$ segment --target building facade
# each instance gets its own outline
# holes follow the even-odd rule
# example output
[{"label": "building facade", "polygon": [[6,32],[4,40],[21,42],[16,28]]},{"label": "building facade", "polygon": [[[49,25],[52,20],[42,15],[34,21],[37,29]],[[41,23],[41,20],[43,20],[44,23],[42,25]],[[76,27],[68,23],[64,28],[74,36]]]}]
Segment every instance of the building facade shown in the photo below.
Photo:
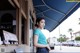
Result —
[{"label": "building facade", "polygon": [[0,35],[2,39],[0,40],[4,41],[4,37],[2,35],[2,30],[5,30],[12,33],[16,35],[18,39],[18,43],[19,45],[24,44],[27,46],[29,47],[27,48],[31,48],[30,51],[33,51],[33,31],[36,18],[35,13],[33,6],[32,0],[0,0]]}]

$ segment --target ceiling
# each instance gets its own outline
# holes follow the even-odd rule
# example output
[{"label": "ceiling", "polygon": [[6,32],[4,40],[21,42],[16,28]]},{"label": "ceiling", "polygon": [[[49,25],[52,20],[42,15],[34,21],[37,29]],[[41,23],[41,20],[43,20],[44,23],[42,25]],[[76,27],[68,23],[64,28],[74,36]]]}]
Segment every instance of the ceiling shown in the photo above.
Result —
[{"label": "ceiling", "polygon": [[80,5],[80,3],[76,2],[66,2],[66,0],[33,0],[33,4],[36,12],[36,16],[37,18],[40,17],[44,17],[45,21],[46,19],[46,24],[45,28],[49,30],[50,31],[54,30],[57,26],[63,22],[67,17],[68,19],[68,15],[69,16],[76,10],[77,10]]},{"label": "ceiling", "polygon": [[4,10],[2,11],[7,10],[14,10],[15,8],[10,4],[8,0],[0,0],[0,11]]}]

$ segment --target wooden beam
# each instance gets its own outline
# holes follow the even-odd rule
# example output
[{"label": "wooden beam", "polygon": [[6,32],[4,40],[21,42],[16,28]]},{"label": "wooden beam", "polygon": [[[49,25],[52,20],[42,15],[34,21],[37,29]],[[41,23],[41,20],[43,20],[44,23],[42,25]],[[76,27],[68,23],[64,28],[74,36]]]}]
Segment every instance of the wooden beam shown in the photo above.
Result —
[{"label": "wooden beam", "polygon": [[14,7],[15,7],[15,5],[12,0],[8,0],[10,4]]},{"label": "wooden beam", "polygon": [[21,8],[21,12],[25,19],[27,19],[26,15],[22,9]]},{"label": "wooden beam", "polygon": [[20,4],[19,4],[18,0],[13,0],[15,4],[16,4],[18,8],[20,8]]}]

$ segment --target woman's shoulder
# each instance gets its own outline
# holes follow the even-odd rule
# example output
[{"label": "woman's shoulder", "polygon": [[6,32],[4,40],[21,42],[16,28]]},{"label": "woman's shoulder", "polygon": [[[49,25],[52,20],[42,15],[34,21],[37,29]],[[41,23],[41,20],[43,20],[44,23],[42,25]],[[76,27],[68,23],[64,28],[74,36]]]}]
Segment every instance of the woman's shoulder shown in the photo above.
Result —
[{"label": "woman's shoulder", "polygon": [[41,30],[37,28],[35,29],[33,30],[35,31],[39,31]]},{"label": "woman's shoulder", "polygon": [[38,29],[34,29],[33,33],[35,34],[33,35],[39,35],[40,34],[40,30]]}]

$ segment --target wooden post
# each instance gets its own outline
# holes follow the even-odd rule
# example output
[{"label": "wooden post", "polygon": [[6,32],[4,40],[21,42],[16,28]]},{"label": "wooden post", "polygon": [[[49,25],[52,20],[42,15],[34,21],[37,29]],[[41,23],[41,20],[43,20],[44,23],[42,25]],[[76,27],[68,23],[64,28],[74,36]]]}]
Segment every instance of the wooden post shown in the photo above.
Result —
[{"label": "wooden post", "polygon": [[21,18],[22,14],[21,13],[21,9],[17,8],[16,13],[16,32],[18,39],[20,45],[22,41],[21,40],[21,27],[22,29],[21,24]]}]

